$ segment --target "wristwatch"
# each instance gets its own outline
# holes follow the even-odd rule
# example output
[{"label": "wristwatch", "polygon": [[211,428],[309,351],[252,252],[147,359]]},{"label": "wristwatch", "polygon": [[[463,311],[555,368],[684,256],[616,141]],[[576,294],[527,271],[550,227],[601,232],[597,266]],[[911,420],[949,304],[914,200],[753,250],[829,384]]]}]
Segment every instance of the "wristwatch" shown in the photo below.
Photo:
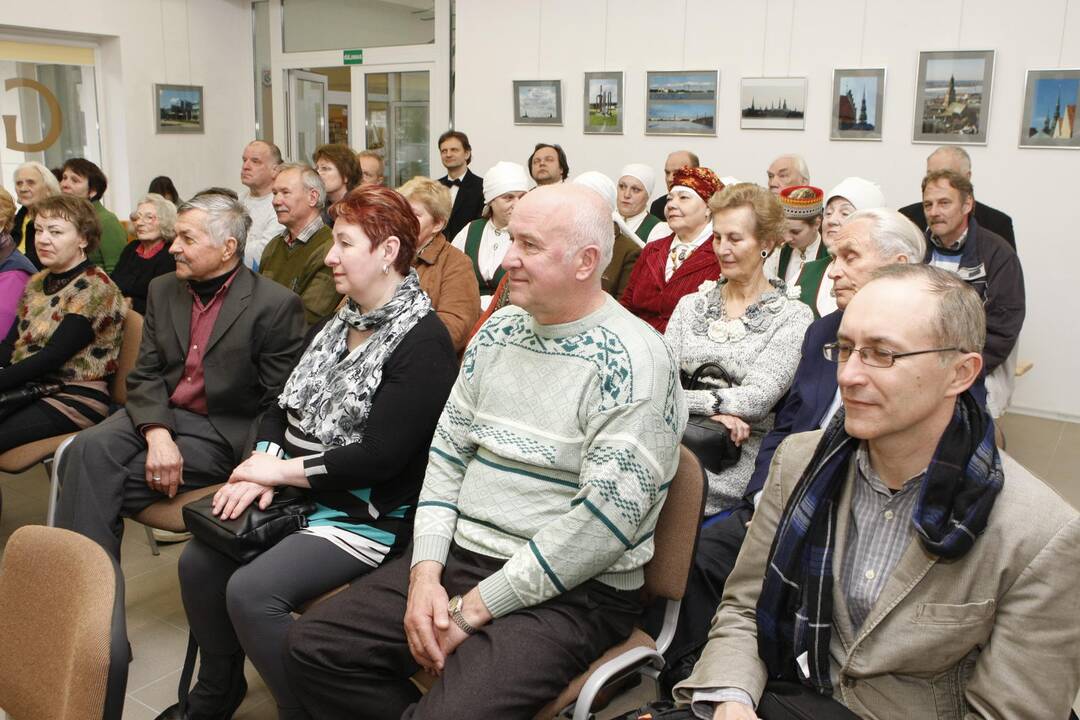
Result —
[{"label": "wristwatch", "polygon": [[463,600],[462,595],[457,595],[450,599],[448,606],[448,611],[455,624],[464,632],[468,635],[475,635],[476,629],[467,622],[462,614]]}]

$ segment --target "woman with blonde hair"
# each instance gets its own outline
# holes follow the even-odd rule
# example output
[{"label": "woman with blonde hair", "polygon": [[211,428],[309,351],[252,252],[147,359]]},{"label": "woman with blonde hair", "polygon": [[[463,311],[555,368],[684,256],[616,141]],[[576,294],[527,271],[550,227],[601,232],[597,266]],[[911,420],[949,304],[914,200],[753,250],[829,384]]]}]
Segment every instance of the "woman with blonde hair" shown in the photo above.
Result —
[{"label": "woman with blonde hair", "polygon": [[412,264],[418,274],[421,288],[429,297],[436,312],[448,329],[456,352],[461,355],[470,336],[470,331],[480,315],[480,295],[472,264],[466,255],[448,242],[443,232],[452,212],[452,204],[449,190],[439,182],[430,178],[417,176],[407,182],[397,190],[408,202],[420,225],[417,249]]},{"label": "woman with blonde hair", "polygon": [[723,425],[741,452],[736,463],[718,472],[706,468],[709,483],[706,517],[725,511],[741,499],[752,474],[761,439],[773,426],[773,406],[788,391],[800,359],[801,342],[813,314],[781,280],[765,276],[764,262],[780,243],[785,229],[785,217],[777,197],[764,188],[747,182],[727,187],[709,200],[713,232],[712,248],[722,274],[717,282],[705,282],[698,291],[684,296],[676,306],[664,333],[684,376],[691,377],[706,363],[715,363],[722,371],[701,379],[705,389],[689,389],[684,392],[690,414],[706,416]]}]

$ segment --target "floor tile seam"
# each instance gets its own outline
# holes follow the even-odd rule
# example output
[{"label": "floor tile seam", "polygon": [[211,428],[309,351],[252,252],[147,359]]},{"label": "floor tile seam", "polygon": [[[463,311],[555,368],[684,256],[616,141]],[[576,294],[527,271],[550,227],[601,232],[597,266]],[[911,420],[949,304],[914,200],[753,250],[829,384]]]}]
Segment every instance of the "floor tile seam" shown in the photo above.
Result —
[{"label": "floor tile seam", "polygon": [[[182,664],[181,666],[171,669],[162,675],[138,687],[133,690],[129,689],[127,693],[129,696],[142,691],[178,672],[183,670]],[[147,704],[140,701],[138,701],[145,705]],[[153,710],[156,708],[149,708]]]},{"label": "floor tile seam", "polygon": [[146,703],[134,697],[131,693],[126,693],[126,701],[132,701],[137,704],[142,706],[151,712],[156,713],[160,713],[161,709],[156,708],[152,707]]}]

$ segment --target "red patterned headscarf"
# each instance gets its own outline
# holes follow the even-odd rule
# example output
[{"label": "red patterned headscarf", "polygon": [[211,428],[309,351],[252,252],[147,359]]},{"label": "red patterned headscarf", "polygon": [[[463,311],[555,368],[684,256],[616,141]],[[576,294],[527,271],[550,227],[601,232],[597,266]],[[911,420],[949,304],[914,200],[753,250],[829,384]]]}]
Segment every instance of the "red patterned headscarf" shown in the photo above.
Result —
[{"label": "red patterned headscarf", "polygon": [[685,166],[676,171],[673,175],[672,191],[681,186],[695,192],[707,204],[712,196],[724,188],[724,184],[712,170],[706,167],[693,167]]}]

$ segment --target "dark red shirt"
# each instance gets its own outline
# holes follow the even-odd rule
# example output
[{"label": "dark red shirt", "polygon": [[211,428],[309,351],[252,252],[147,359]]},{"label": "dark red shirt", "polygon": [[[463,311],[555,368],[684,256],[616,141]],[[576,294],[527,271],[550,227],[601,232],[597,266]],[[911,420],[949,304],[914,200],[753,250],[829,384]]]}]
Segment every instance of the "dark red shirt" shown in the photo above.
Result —
[{"label": "dark red shirt", "polygon": [[224,298],[236,274],[235,270],[205,306],[197,293],[189,286],[193,301],[191,313],[189,347],[185,362],[184,371],[170,398],[171,405],[202,415],[208,415],[203,364],[203,357],[217,318],[223,305]]}]

